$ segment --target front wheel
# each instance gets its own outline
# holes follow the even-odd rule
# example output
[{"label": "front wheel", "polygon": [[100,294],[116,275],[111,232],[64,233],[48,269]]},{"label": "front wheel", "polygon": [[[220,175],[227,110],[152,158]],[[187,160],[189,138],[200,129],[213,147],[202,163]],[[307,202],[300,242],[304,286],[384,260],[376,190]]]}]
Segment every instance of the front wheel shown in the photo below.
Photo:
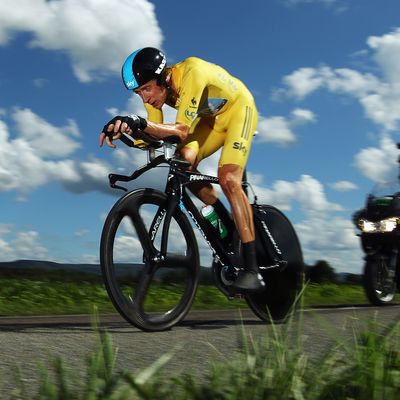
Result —
[{"label": "front wheel", "polygon": [[389,304],[394,298],[396,291],[396,287],[395,272],[390,267],[388,257],[382,256],[368,259],[365,264],[363,277],[365,293],[369,301],[374,305],[380,306]]},{"label": "front wheel", "polygon": [[189,310],[194,299],[198,283],[200,267],[198,247],[193,230],[186,216],[177,208],[173,213],[168,232],[168,244],[165,258],[157,257],[160,247],[168,197],[162,192],[151,189],[138,189],[127,194],[114,205],[105,222],[102,233],[100,249],[100,260],[104,282],[109,296],[114,306],[125,319],[141,330],[150,331],[159,331],[168,329],[183,319]]},{"label": "front wheel", "polygon": [[[266,221],[271,235],[282,254],[282,259],[287,262],[286,268],[263,269],[263,266],[267,266],[273,263],[272,259],[262,247],[258,245],[257,253],[257,257],[261,273],[265,282],[266,286],[263,291],[247,295],[246,300],[252,311],[261,319],[270,322],[280,322],[286,319],[295,306],[298,294],[302,287],[304,279],[304,266],[301,248],[297,235],[292,225],[285,215],[273,206],[262,206],[266,213],[267,217]],[[256,240],[260,244],[260,231],[256,231]]]}]

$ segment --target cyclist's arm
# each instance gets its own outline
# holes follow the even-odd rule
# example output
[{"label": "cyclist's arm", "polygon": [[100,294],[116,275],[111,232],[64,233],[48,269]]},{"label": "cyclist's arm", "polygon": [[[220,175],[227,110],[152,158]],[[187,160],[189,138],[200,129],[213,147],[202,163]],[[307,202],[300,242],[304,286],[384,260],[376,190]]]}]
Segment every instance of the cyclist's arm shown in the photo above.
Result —
[{"label": "cyclist's arm", "polygon": [[189,131],[189,127],[184,124],[177,123],[173,124],[163,124],[163,115],[162,111],[153,107],[149,103],[144,103],[148,115],[147,118],[147,126],[143,131],[157,138],[162,138],[174,135],[179,137],[181,141],[185,139]]},{"label": "cyclist's arm", "polygon": [[175,124],[165,124],[155,123],[148,121],[148,125],[144,131],[153,136],[161,138],[173,135],[179,136],[182,142],[186,138],[189,133],[190,127],[197,116],[197,113],[203,92],[207,84],[207,79],[205,73],[194,66],[189,66],[186,70],[181,83],[180,94],[181,102],[178,110]]},{"label": "cyclist's arm", "polygon": [[184,124],[180,123],[170,124],[166,124],[156,123],[151,121],[147,121],[147,127],[143,130],[150,135],[161,139],[170,136],[178,136],[181,141],[185,140],[189,132],[190,127]]}]

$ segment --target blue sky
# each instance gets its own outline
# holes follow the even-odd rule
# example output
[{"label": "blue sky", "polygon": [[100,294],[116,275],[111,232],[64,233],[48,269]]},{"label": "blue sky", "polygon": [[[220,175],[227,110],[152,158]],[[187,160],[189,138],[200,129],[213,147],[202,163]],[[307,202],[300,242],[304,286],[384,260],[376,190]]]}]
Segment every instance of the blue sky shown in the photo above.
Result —
[{"label": "blue sky", "polygon": [[[389,179],[397,173],[397,143],[400,117],[400,3],[396,0],[278,0],[238,2],[207,0],[202,1],[86,0],[3,0],[0,4],[0,179],[1,204],[0,223],[0,261],[31,259],[78,263],[97,263],[99,240],[105,215],[122,192],[114,193],[107,187],[107,174],[112,171],[128,172],[144,162],[144,153],[119,146],[116,150],[98,147],[98,136],[102,127],[115,113],[134,112],[145,115],[139,100],[124,88],[120,78],[120,68],[127,55],[141,46],[154,46],[164,49],[170,64],[191,56],[197,56],[221,65],[246,83],[255,97],[259,113],[259,126],[248,165],[249,176],[260,201],[272,204],[282,209],[293,222],[301,242],[306,262],[310,264],[324,258],[338,271],[361,273],[362,256],[350,215],[363,204],[366,194],[375,183]],[[152,174],[136,185],[162,185],[159,174]],[[203,172],[212,172],[216,165],[217,155],[202,165]],[[209,251],[200,238],[203,265],[209,263]],[[174,112],[165,110],[172,123]]]}]

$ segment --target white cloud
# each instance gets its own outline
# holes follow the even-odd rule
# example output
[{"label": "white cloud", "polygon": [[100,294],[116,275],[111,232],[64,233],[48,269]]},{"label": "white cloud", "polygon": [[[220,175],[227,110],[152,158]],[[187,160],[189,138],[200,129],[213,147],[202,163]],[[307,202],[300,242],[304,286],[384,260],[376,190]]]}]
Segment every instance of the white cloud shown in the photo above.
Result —
[{"label": "white cloud", "polygon": [[60,157],[69,155],[81,146],[78,142],[70,137],[80,138],[79,131],[75,121],[69,120],[67,126],[59,128],[53,126],[29,109],[15,109],[11,117],[14,121],[19,135],[32,150],[36,154],[41,157]]},{"label": "white cloud", "polygon": [[[25,200],[28,193],[52,182],[56,182],[63,185],[65,189],[74,193],[83,193],[95,190],[110,193],[107,177],[111,171],[120,169],[124,173],[133,173],[124,168],[128,165],[132,168],[143,165],[146,159],[146,153],[138,150],[133,151],[122,144],[118,144],[118,149],[112,150],[107,147],[103,150],[109,150],[116,166],[112,167],[107,161],[90,156],[88,159],[78,160],[73,158],[75,152],[80,146],[80,131],[75,121],[70,120],[66,126],[57,127],[42,118],[29,109],[15,109],[7,113],[0,113],[0,192],[13,191],[17,192],[17,200],[21,201]],[[164,174],[157,173],[145,175],[155,186],[160,186]]]},{"label": "white cloud", "polygon": [[259,199],[260,203],[267,203],[276,205],[279,208],[287,211],[291,210],[294,203],[298,203],[303,213],[308,214],[336,211],[341,211],[342,209],[340,205],[328,201],[324,191],[323,185],[316,179],[309,175],[302,175],[298,181],[292,182],[280,180],[274,182],[271,188],[267,189],[263,183],[263,179],[261,175],[255,175],[249,172],[249,180],[252,184]]},{"label": "white cloud", "polygon": [[[355,230],[350,218],[347,219],[337,215],[337,212],[344,211],[340,205],[328,201],[323,185],[310,175],[302,175],[299,180],[294,182],[284,181],[276,181],[270,189],[265,187],[262,176],[249,173],[249,180],[253,186],[260,204],[272,204],[284,212],[289,216],[292,212],[296,213],[298,207],[303,217],[294,225],[301,243],[306,263],[312,264],[321,259],[327,260],[337,271],[351,271],[359,274],[362,263],[362,255],[360,250],[359,241],[355,234]],[[342,263],[346,259],[346,266]]]},{"label": "white cloud", "polygon": [[[394,142],[389,135],[393,135],[400,127],[400,82],[398,78],[400,74],[400,27],[382,36],[372,36],[367,39],[367,44],[379,69],[380,74],[362,73],[358,71],[346,68],[333,68],[326,66],[315,68],[301,68],[282,79],[286,89],[278,89],[275,94],[281,98],[284,94],[300,101],[318,90],[324,89],[330,92],[355,98],[364,110],[365,116],[378,126],[382,132],[379,146],[363,149],[355,156],[355,164],[364,176],[376,182],[387,181],[396,169],[396,164],[398,153]],[[281,123],[287,129],[287,125]]]},{"label": "white cloud", "polygon": [[397,172],[398,164],[397,165],[398,150],[396,145],[390,137],[384,136],[381,140],[378,148],[372,147],[361,150],[355,157],[355,165],[363,175],[375,182],[382,182],[387,181],[393,178],[393,173]]},{"label": "white cloud", "polygon": [[367,43],[374,52],[374,57],[377,63],[381,68],[387,81],[399,88],[400,83],[398,78],[400,74],[400,65],[399,61],[400,55],[400,28],[396,28],[394,31],[379,37],[377,36],[372,36],[368,38]]},{"label": "white cloud", "polygon": [[[316,68],[304,67],[284,77],[283,82],[286,87],[286,96],[292,96],[299,100],[303,99],[314,92],[323,88],[331,92],[351,96],[358,100],[368,118],[386,131],[394,131],[399,128],[400,116],[400,83],[398,79],[400,72],[400,27],[395,30],[380,37],[372,36],[367,39],[367,44],[373,53],[373,57],[377,65],[382,72],[382,76],[377,76],[370,73],[363,73],[347,68],[339,68],[335,69],[325,66]],[[285,90],[277,89],[277,94],[281,97]]]},{"label": "white cloud", "polygon": [[350,219],[341,218],[336,216],[320,214],[314,214],[313,216],[309,216],[299,223],[295,224],[295,228],[301,243],[305,260],[308,264],[312,264],[321,259],[328,261],[337,272],[350,272],[360,274],[362,273],[363,257],[360,247],[359,239],[356,235],[355,229]]},{"label": "white cloud", "polygon": [[290,127],[289,122],[284,118],[280,116],[273,116],[275,117],[266,118],[260,117],[257,130],[258,130],[259,135],[256,139],[261,142],[270,142],[282,145],[288,145],[294,143],[296,140],[296,138]]},{"label": "white cloud", "polygon": [[286,146],[296,142],[296,136],[293,130],[294,127],[308,123],[315,122],[316,118],[315,114],[309,110],[297,108],[291,112],[291,115],[288,119],[281,116],[274,116],[266,118],[261,116],[259,117],[259,121],[257,129],[258,133],[256,140],[260,142],[268,142],[277,144],[282,146]]},{"label": "white cloud", "polygon": [[70,58],[75,75],[81,82],[88,82],[108,73],[119,73],[121,66],[121,61],[137,48],[144,46],[160,47],[162,42],[162,34],[156,18],[153,4],[145,0],[60,0],[56,1],[36,0],[3,0],[0,4],[0,45],[6,45],[14,35],[23,32],[28,32],[33,36],[28,46],[41,48],[47,50],[56,50],[65,52]]},{"label": "white cloud", "polygon": [[[131,174],[135,168],[143,165],[147,159],[146,152],[130,149],[121,143],[117,143],[118,148],[114,150],[104,146],[104,151],[108,151],[113,161],[113,166],[103,159],[99,159],[91,156],[86,159],[80,160],[73,158],[75,152],[80,146],[79,142],[80,134],[78,127],[72,119],[67,125],[62,127],[57,127],[40,117],[29,109],[14,109],[8,117],[7,113],[0,114],[0,192],[13,191],[17,193],[17,200],[21,201],[26,200],[28,193],[50,183],[55,182],[59,183],[68,191],[75,193],[83,193],[91,191],[99,191],[107,193],[116,192],[109,188],[107,177],[109,173],[113,171],[125,174]],[[153,185],[161,190],[165,184],[166,168],[147,173],[145,177],[133,182],[128,187],[141,185],[145,179],[147,185]],[[8,118],[15,122],[15,127],[8,123]]]},{"label": "white cloud", "polygon": [[34,231],[24,231],[16,232],[14,231],[15,227],[11,225],[0,224],[0,261],[8,261],[18,259],[34,259],[41,260],[46,259],[47,255],[46,249],[40,245],[40,241],[39,234]]},{"label": "white cloud", "polygon": [[290,7],[293,7],[305,4],[310,4],[321,5],[327,8],[327,9],[331,9],[336,13],[340,13],[345,11],[349,8],[345,1],[341,0],[283,0],[284,4],[285,4]]},{"label": "white cloud", "polygon": [[358,188],[359,187],[355,184],[349,181],[344,180],[342,181],[335,182],[330,185],[333,189],[340,192],[344,192],[354,190]]},{"label": "white cloud", "polygon": [[58,127],[54,126],[37,115],[31,109],[16,109],[10,113],[10,119],[15,121],[15,129],[0,116],[0,191],[17,191],[19,200],[23,200],[27,193],[51,182],[58,182],[62,184],[68,189],[74,191],[87,191],[95,189],[106,190],[105,178],[111,168],[102,160],[88,160],[80,162],[68,158],[81,146],[77,140],[80,136],[76,123],[71,120],[65,127]]},{"label": "white cloud", "polygon": [[295,98],[301,100],[318,90],[324,88],[332,92],[350,95],[361,99],[366,96],[379,90],[382,84],[378,78],[369,73],[363,74],[357,71],[346,68],[341,68],[333,69],[327,66],[315,68],[301,68],[291,74],[284,77],[283,81],[287,88],[286,94]]},{"label": "white cloud", "polygon": [[291,114],[292,114],[292,119],[291,124],[294,125],[302,125],[300,124],[315,122],[316,120],[316,116],[312,111],[305,109],[298,108],[294,110],[293,110]]},{"label": "white cloud", "polygon": [[88,229],[81,229],[83,230],[76,231],[74,234],[75,236],[80,238],[84,237],[88,235],[89,231]]},{"label": "white cloud", "polygon": [[299,99],[302,99],[318,89],[323,85],[323,79],[317,70],[313,68],[307,68],[303,67],[294,72],[289,75],[285,76],[283,79],[284,84],[289,88],[288,94],[293,96]]}]

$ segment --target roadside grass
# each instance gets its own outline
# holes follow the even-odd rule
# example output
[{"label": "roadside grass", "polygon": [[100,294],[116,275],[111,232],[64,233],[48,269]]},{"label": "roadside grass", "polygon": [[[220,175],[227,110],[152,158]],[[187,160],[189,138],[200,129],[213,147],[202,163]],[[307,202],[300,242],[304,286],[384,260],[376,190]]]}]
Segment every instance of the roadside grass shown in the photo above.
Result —
[{"label": "roadside grass", "polygon": [[174,353],[164,354],[152,365],[136,374],[117,368],[117,352],[109,333],[94,327],[98,342],[97,349],[86,361],[85,380],[74,375],[58,357],[50,367],[41,366],[38,373],[38,393],[33,393],[24,386],[23,371],[16,376],[15,389],[9,398],[24,400],[35,398],[45,400],[71,399],[94,400],[98,399],[111,400],[139,399],[164,400],[232,400],[236,399],[307,400],[349,399],[354,400],[396,400],[400,398],[400,322],[388,328],[380,326],[377,321],[371,321],[367,331],[357,334],[350,340],[339,339],[332,334],[333,345],[326,353],[316,357],[309,357],[304,349],[307,339],[301,333],[302,318],[291,319],[282,329],[273,325],[271,333],[255,341],[242,326],[240,349],[224,362],[211,363],[204,379],[199,380],[193,374],[187,373],[171,377],[162,373],[168,366],[168,362],[174,357]]},{"label": "roadside grass", "polygon": [[[101,276],[82,272],[75,272],[69,273],[62,270],[44,270],[1,268],[0,273],[0,316],[37,315],[90,314],[94,305],[102,313],[116,313],[115,309],[110,301]],[[308,283],[304,291],[303,303],[304,307],[342,305],[352,305],[369,304],[361,285],[351,284],[336,284],[332,283],[318,284]],[[213,284],[204,283],[199,286],[192,309],[197,310],[204,310],[236,308],[248,308],[245,300],[228,300]],[[176,285],[159,283],[149,295],[146,306],[150,310],[159,308],[161,304],[168,308],[168,302],[175,305],[179,290]],[[400,296],[397,293],[395,300],[399,302]]]},{"label": "roadside grass", "polygon": [[[21,315],[39,315],[88,314],[95,305],[100,313],[112,313],[116,312],[110,301],[100,276],[81,273],[68,274],[62,271],[41,271],[7,272],[1,271],[0,280],[0,315],[6,316]],[[368,304],[362,286],[342,284],[308,284],[304,293],[304,307],[332,305]],[[192,309],[203,310],[235,308],[248,307],[244,300],[228,300],[215,286],[208,284],[201,284],[198,289],[195,301]],[[147,302],[148,310],[159,307],[161,302],[173,304],[177,296],[176,285],[160,283],[150,295]]]}]

